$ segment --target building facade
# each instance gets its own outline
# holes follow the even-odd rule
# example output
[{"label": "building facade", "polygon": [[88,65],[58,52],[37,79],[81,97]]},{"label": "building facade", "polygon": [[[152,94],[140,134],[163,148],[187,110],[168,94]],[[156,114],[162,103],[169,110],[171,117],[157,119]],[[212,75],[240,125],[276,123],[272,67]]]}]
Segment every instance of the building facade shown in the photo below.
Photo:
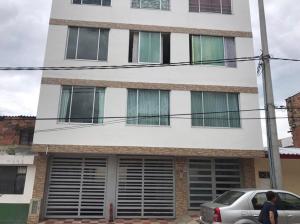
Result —
[{"label": "building facade", "polygon": [[27,117],[23,116],[13,117],[1,116],[0,119],[0,223],[6,224],[13,223],[26,223],[29,209],[29,207],[32,196],[34,180],[35,175],[34,156],[31,152],[31,148],[35,123],[35,117]]},{"label": "building facade", "polygon": [[[255,187],[254,158],[264,156],[260,125],[259,116],[258,93],[255,66],[253,61],[237,62],[229,59],[253,56],[253,48],[249,2],[236,0],[96,0],[53,0],[45,59],[45,66],[102,66],[102,69],[87,69],[48,71],[43,72],[38,110],[38,119],[35,130],[33,151],[39,154],[35,159],[37,169],[32,200],[36,208],[29,216],[28,223],[37,223],[42,220],[57,219],[118,219],[123,218],[176,219],[198,208],[201,203],[211,200],[226,190],[241,187]],[[185,66],[174,66],[181,63]]]},{"label": "building facade", "polygon": [[290,128],[292,135],[294,147],[300,148],[300,124],[299,120],[300,112],[300,93],[298,93],[286,99],[286,103],[288,110],[288,116],[289,120]]}]

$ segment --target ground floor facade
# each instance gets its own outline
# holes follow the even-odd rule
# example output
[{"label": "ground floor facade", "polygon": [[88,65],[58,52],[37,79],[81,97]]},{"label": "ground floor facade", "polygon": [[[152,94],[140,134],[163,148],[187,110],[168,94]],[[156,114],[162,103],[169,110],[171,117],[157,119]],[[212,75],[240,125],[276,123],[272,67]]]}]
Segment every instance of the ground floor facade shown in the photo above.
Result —
[{"label": "ground floor facade", "polygon": [[112,154],[88,153],[60,153],[51,151],[47,153],[39,152],[35,159],[35,164],[37,168],[30,211],[28,219],[28,224],[45,223],[100,223],[112,220],[116,223],[141,223],[145,222],[149,223],[171,223],[175,220],[197,211],[201,203],[211,200],[229,189],[244,187],[255,187],[255,178],[254,159],[247,157],[236,157],[230,154],[221,157],[215,156],[170,155]]}]

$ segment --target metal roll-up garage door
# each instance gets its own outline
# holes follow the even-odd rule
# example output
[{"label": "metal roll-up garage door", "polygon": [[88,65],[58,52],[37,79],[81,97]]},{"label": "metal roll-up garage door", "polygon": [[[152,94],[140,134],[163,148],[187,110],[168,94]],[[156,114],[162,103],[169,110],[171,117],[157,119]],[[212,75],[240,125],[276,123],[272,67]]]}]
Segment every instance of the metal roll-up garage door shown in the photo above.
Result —
[{"label": "metal roll-up garage door", "polygon": [[172,159],[137,158],[120,158],[118,164],[118,173],[117,196],[117,216],[121,218],[137,217],[142,218],[173,218],[175,214],[174,202],[175,198],[174,175],[174,164]]},{"label": "metal roll-up garage door", "polygon": [[54,157],[50,159],[50,167],[49,174],[45,216],[51,218],[51,217],[56,218],[100,218],[104,217],[106,180],[107,172],[107,162],[106,158],[80,157]]}]

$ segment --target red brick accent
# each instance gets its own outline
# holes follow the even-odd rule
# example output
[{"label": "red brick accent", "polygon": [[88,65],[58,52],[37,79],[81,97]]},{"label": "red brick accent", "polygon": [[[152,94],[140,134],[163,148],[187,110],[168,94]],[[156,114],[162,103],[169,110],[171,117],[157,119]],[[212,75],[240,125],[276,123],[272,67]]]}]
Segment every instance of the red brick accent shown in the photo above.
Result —
[{"label": "red brick accent", "polygon": [[177,157],[175,161],[175,172],[176,178],[175,176],[176,181],[175,185],[176,193],[176,203],[175,201],[176,207],[176,217],[178,218],[188,213],[188,184],[187,165],[187,158]]},{"label": "red brick accent", "polygon": [[300,146],[300,118],[299,120],[300,114],[300,93],[297,94],[287,99],[286,100],[287,107],[288,109],[288,113],[290,128],[292,132],[292,134],[294,146],[295,147],[299,148]]},{"label": "red brick accent", "polygon": [[18,145],[20,142],[20,136],[21,130],[27,129],[31,129],[33,130],[35,126],[35,117],[26,117],[20,116],[18,117],[0,117],[0,145]]},{"label": "red brick accent", "polygon": [[241,159],[241,168],[243,184],[242,187],[247,188],[254,188],[256,187],[255,172],[255,166],[254,159]]}]

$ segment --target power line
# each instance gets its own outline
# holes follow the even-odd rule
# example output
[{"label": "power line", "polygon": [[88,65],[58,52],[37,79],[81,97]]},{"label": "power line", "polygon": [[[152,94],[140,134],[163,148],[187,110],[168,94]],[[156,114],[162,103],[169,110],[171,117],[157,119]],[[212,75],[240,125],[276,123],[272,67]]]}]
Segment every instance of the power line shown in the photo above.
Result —
[{"label": "power line", "polygon": [[60,70],[98,70],[119,69],[124,69],[145,68],[162,67],[181,66],[185,66],[198,65],[205,64],[203,65],[215,64],[219,64],[227,62],[238,62],[253,61],[260,60],[260,56],[255,56],[251,57],[241,57],[224,59],[204,60],[192,62],[179,62],[164,64],[152,64],[154,63],[146,64],[136,64],[118,65],[96,66],[56,66],[34,67],[0,67],[0,71],[44,71],[51,70],[55,71]]}]

